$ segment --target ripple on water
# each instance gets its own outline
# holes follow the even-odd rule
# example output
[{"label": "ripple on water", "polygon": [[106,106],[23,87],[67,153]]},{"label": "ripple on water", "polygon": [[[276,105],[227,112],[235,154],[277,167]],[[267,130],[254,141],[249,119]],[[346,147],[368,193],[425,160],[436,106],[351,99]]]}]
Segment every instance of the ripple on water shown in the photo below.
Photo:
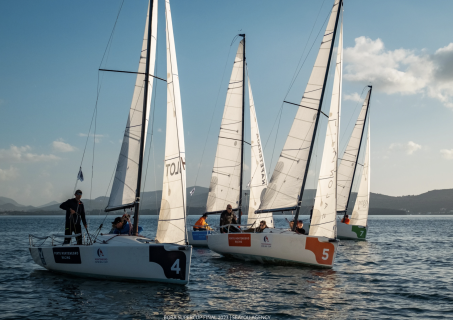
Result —
[{"label": "ripple on water", "polygon": [[[246,263],[223,258],[207,249],[193,249],[190,285],[184,287],[172,285],[87,279],[51,273],[34,264],[28,252],[28,234],[33,233],[57,231],[62,228],[63,217],[16,218],[12,217],[0,217],[4,230],[17,230],[16,225],[22,225],[19,231],[5,231],[0,238],[0,299],[0,318],[35,319],[61,318],[72,319],[80,318],[95,319],[116,318],[121,319],[161,319],[162,314],[188,315],[201,314],[221,315],[230,314],[269,315],[274,319],[298,319],[302,317],[322,319],[371,319],[444,318],[453,316],[453,272],[451,265],[453,258],[453,248],[450,244],[453,237],[452,217],[370,217],[368,241],[341,241],[335,265],[331,270],[307,268],[262,265],[257,263]],[[145,230],[145,235],[152,237],[155,233],[156,217],[142,217],[141,222]],[[287,226],[283,216],[274,216],[277,227]],[[90,225],[99,225],[101,221],[98,217],[90,217]],[[195,222],[198,217],[189,217],[189,223]]]}]

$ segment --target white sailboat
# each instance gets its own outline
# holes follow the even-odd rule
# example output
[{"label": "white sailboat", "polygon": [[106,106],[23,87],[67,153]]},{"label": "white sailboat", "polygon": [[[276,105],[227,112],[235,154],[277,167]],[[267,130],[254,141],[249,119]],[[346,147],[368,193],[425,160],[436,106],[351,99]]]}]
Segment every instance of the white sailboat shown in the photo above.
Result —
[{"label": "white sailboat", "polygon": [[[291,230],[285,230],[273,228],[266,229],[261,233],[233,233],[215,234],[208,236],[208,244],[210,249],[223,255],[245,260],[252,260],[265,263],[314,265],[324,267],[332,267],[336,255],[338,243],[335,232],[336,198],[336,175],[337,163],[336,158],[338,147],[338,131],[341,84],[341,62],[342,52],[340,35],[340,43],[337,56],[333,95],[330,110],[326,141],[313,217],[313,224],[309,235],[298,234]],[[342,6],[342,0],[335,0],[323,39],[312,72],[295,118],[289,134],[259,208],[255,213],[258,214],[282,211],[296,210],[295,221],[297,221],[301,207],[301,203],[320,115],[323,100]]]},{"label": "white sailboat", "polygon": [[170,6],[169,0],[165,0],[167,48],[167,120],[163,193],[157,233],[155,241],[138,235],[138,225],[142,168],[152,89],[152,83],[149,79],[150,71],[154,69],[156,55],[158,2],[150,0],[136,83],[114,180],[106,212],[128,208],[135,208],[133,230],[132,235],[101,235],[82,245],[67,245],[55,244],[55,236],[40,238],[45,240],[44,244],[34,245],[35,236],[30,236],[30,253],[37,264],[49,270],[88,277],[102,278],[125,279],[186,284],[189,280],[192,247],[186,244],[185,219],[185,188],[186,182],[184,140],[179,82]]},{"label": "white sailboat", "polygon": [[[338,169],[338,184],[337,193],[338,197],[337,210],[337,214],[343,215],[347,212],[355,174],[358,163],[359,155],[367,121],[372,89],[370,85],[370,88],[365,99],[360,113],[355,125],[349,141]],[[370,174],[370,125],[368,122],[368,129],[366,141],[364,163],[357,197],[349,224],[340,222],[338,225],[337,234],[339,239],[350,239],[365,240],[368,230],[367,221],[369,208]]]},{"label": "white sailboat", "polygon": [[[245,35],[242,34],[243,39],[240,41],[233,65],[232,71],[228,87],[225,105],[219,135],[215,160],[213,168],[206,208],[208,214],[220,213],[225,210],[227,205],[231,204],[235,211],[239,211],[242,205],[242,200],[240,196],[242,192],[243,141],[244,125],[244,89],[246,64],[245,63]],[[249,224],[253,224],[259,216],[253,213],[259,206],[263,191],[267,186],[267,179],[258,126],[250,82],[248,81],[251,129],[251,164],[250,203],[252,207],[249,211]],[[207,246],[207,236],[214,233],[209,230],[197,231],[189,230],[189,243],[198,246]],[[272,212],[262,216],[273,226]]]}]

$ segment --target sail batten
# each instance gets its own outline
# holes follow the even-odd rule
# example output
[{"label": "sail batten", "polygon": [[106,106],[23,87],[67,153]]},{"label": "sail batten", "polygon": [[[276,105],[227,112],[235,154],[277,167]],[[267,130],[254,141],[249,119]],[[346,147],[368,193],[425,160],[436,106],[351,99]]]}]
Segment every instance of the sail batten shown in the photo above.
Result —
[{"label": "sail batten", "polygon": [[308,82],[297,112],[286,141],[265,193],[258,212],[274,209],[293,207],[298,206],[299,199],[301,195],[301,191],[306,178],[307,166],[311,153],[312,143],[320,114],[327,75],[329,68],[330,57],[334,40],[341,0],[335,0],[322,42]]},{"label": "sail batten", "polygon": [[243,88],[243,61],[244,39],[239,44],[235,58],[227,92],[224,110],[218,138],[217,150],[213,167],[206,208],[207,213],[225,210],[229,203],[233,208],[237,208],[240,200],[241,158],[243,144],[242,140]]},{"label": "sail batten", "polygon": [[[133,96],[125,129],[121,148],[117,164],[115,175],[106,211],[112,211],[122,209],[129,206],[131,203],[135,203],[138,178],[139,166],[142,123],[143,118],[146,64],[146,54],[147,49],[148,33],[149,13],[151,8],[148,8],[144,34],[136,79]],[[152,11],[152,22],[151,29],[152,35],[149,56],[149,69],[154,71],[156,54],[157,24],[157,1],[154,1]],[[148,127],[150,105],[153,85],[153,81],[148,81],[148,94],[146,108],[146,125],[143,138],[146,145],[147,125]]]},{"label": "sail batten", "polygon": [[335,71],[329,117],[320,171],[309,233],[312,236],[322,236],[330,238],[336,238],[336,219],[337,197],[337,177],[338,155],[339,130],[341,103],[342,80],[343,42],[343,32],[341,24],[338,44],[338,48],[335,67]]},{"label": "sail batten", "polygon": [[250,107],[251,139],[251,164],[250,168],[251,172],[251,178],[249,188],[249,195],[250,193],[248,216],[247,224],[257,227],[260,221],[266,221],[266,225],[270,228],[274,228],[273,216],[271,212],[261,213],[262,214],[254,212],[259,208],[260,205],[268,184],[266,169],[259,130],[255,107],[250,81],[248,78],[249,101]]}]

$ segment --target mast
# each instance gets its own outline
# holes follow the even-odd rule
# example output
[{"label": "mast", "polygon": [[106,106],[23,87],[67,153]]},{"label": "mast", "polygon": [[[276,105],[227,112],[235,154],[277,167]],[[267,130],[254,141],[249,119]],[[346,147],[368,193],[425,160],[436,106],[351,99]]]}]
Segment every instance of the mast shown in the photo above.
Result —
[{"label": "mast", "polygon": [[345,215],[347,212],[348,206],[350,198],[352,191],[352,186],[354,179],[357,165],[360,152],[361,144],[362,144],[363,136],[366,124],[370,103],[371,94],[372,90],[372,86],[368,86],[370,89],[368,97],[367,106],[364,123],[358,149],[356,160],[354,166],[353,174],[352,177],[351,186],[345,208],[344,213]]},{"label": "mast", "polygon": [[146,65],[144,91],[143,109],[140,142],[140,154],[139,159],[138,174],[135,205],[134,218],[133,230],[132,234],[137,235],[138,233],[139,208],[140,204],[141,182],[143,162],[144,150],[145,139],[146,125],[147,107],[148,99],[149,75],[150,52],[151,42],[152,17],[153,5],[153,0],[150,0],[149,7],[150,7],[149,11],[148,30],[147,42],[146,61]]},{"label": "mast", "polygon": [[[312,138],[309,152],[306,166],[300,193],[298,199],[296,213],[294,217],[294,222],[292,230],[295,231],[297,224],[298,219],[300,212],[301,205],[309,168],[315,139],[320,116],[326,85],[327,80],[330,68],[331,61],[333,49],[334,45],[331,45],[329,52],[327,67],[323,83],[322,91],[321,95],[314,128],[313,140]],[[333,32],[332,41],[335,41],[338,23],[342,5],[343,5],[343,1],[341,0],[338,4],[338,8],[335,23],[335,27]]]},{"label": "mast", "polygon": [[243,42],[244,40],[243,47],[243,68],[242,91],[242,126],[241,149],[241,154],[240,177],[240,183],[238,209],[238,224],[241,224],[242,208],[242,198],[243,176],[243,165],[244,159],[243,155],[244,147],[244,125],[245,103],[245,78],[246,58],[245,53],[246,43],[245,34],[239,34],[239,36],[243,37]]}]

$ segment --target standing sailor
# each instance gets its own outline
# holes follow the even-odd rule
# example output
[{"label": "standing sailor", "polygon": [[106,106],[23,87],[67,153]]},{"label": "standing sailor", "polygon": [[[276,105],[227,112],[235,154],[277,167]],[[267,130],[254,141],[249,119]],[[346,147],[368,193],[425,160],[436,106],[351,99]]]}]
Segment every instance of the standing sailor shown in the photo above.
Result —
[{"label": "standing sailor", "polygon": [[[75,193],[75,197],[66,201],[60,205],[60,209],[66,210],[65,235],[72,235],[73,231],[76,234],[81,234],[76,238],[78,246],[82,244],[81,226],[80,224],[81,220],[87,230],[87,223],[85,217],[85,212],[83,203],[80,200],[82,196],[82,191],[78,189]],[[65,238],[64,244],[70,244],[70,238]]]}]

